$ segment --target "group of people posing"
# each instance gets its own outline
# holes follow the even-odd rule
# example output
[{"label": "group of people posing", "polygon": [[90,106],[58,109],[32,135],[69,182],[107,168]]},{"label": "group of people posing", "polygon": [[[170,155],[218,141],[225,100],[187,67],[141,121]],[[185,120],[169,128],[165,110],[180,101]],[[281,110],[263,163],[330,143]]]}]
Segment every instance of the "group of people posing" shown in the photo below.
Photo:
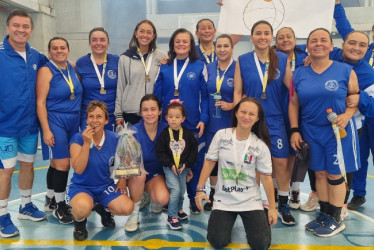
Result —
[{"label": "group of people posing", "polygon": [[[22,192],[18,218],[39,221],[47,217],[31,201],[33,170],[40,124],[43,159],[50,159],[50,166],[47,172],[47,190],[44,210],[51,213],[63,224],[74,223],[74,239],[85,240],[88,236],[86,225],[88,216],[95,210],[100,216],[104,227],[115,227],[114,215],[129,215],[124,229],[130,232],[138,230],[139,212],[149,195],[151,211],[155,213],[167,210],[167,225],[174,231],[182,228],[180,221],[188,219],[188,214],[182,209],[186,190],[191,215],[212,210],[208,224],[207,239],[215,248],[221,248],[230,243],[232,229],[238,214],[242,218],[248,242],[252,249],[267,249],[271,243],[271,226],[277,223],[278,216],[283,224],[291,226],[296,224],[290,208],[299,208],[300,182],[290,182],[296,151],[300,150],[303,142],[308,143],[310,151],[310,166],[309,175],[312,191],[310,198],[301,208],[309,212],[320,205],[320,213],[304,227],[318,236],[330,237],[345,229],[343,220],[352,182],[354,190],[362,190],[362,174],[356,178],[352,173],[363,167],[374,144],[371,137],[373,111],[374,67],[367,62],[373,59],[373,49],[369,50],[369,38],[365,33],[353,30],[345,16],[344,10],[337,0],[334,14],[338,29],[344,39],[341,49],[333,47],[330,32],[320,27],[310,32],[306,45],[297,45],[293,29],[285,26],[274,35],[272,26],[266,21],[259,21],[253,25],[250,38],[255,50],[233,59],[234,42],[231,35],[222,34],[215,38],[216,28],[210,19],[201,19],[196,26],[197,46],[191,32],[183,28],[177,29],[171,36],[167,56],[156,47],[157,31],[151,20],[143,20],[136,25],[128,50],[119,57],[108,53],[109,36],[106,30],[100,27],[92,29],[89,34],[90,53],[78,59],[76,64],[69,61],[69,42],[61,37],[53,37],[48,43],[48,58],[31,48],[27,42],[33,30],[32,19],[25,11],[16,10],[10,13],[6,22],[8,34],[0,46],[0,62],[6,69],[0,75],[0,224],[0,236],[11,237],[20,233],[12,222],[7,207],[12,175],[17,159],[20,163],[19,187]],[[142,150],[145,173],[129,178],[111,179],[110,169],[113,165],[119,136],[114,130],[126,124],[131,129]],[[332,124],[345,133],[341,138],[335,136]],[[260,188],[261,182],[269,204],[263,204]],[[332,119],[327,118],[327,108],[338,114]],[[68,186],[68,175],[71,166],[75,170]],[[354,193],[354,199],[364,198],[365,193]],[[271,47],[275,36],[275,45]],[[205,185],[209,177],[209,186]]]}]

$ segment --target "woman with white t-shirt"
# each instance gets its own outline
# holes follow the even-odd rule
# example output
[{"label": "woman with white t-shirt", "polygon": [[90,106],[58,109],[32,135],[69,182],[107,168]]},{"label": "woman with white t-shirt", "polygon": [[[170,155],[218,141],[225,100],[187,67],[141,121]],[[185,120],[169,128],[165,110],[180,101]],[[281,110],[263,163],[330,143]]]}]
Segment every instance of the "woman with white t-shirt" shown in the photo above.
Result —
[{"label": "woman with white t-shirt", "polygon": [[[230,243],[232,229],[238,214],[242,218],[248,242],[252,249],[268,249],[271,242],[271,235],[270,226],[277,224],[277,215],[273,190],[271,157],[269,148],[270,138],[265,121],[263,108],[258,100],[251,97],[241,99],[234,109],[233,128],[220,129],[214,137],[209,148],[197,187],[195,200],[198,207],[202,211],[202,199],[210,202],[204,191],[204,185],[218,160],[218,177],[213,205],[213,210],[208,221],[207,240],[216,248],[221,248]],[[261,196],[259,181],[263,184],[269,203],[268,217],[264,211]]]}]

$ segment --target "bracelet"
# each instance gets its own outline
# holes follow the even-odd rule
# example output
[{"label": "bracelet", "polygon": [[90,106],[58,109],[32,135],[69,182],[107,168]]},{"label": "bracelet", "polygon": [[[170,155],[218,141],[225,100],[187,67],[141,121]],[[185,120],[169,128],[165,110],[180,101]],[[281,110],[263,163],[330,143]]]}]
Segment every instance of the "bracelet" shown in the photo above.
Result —
[{"label": "bracelet", "polygon": [[205,190],[205,186],[203,185],[197,185],[196,189]]},{"label": "bracelet", "polygon": [[204,195],[201,195],[193,197],[196,199],[199,198],[204,197]]},{"label": "bracelet", "polygon": [[300,131],[298,127],[294,127],[290,129],[290,135],[291,135],[296,132],[300,133]]}]

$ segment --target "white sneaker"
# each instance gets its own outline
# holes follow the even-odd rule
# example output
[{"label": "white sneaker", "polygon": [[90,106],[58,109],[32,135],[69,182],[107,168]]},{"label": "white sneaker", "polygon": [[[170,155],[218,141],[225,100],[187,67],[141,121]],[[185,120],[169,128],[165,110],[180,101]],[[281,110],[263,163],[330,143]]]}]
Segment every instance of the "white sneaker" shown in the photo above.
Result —
[{"label": "white sneaker", "polygon": [[346,204],[344,204],[342,208],[340,218],[341,216],[341,220],[343,220],[347,217],[349,216],[349,212]]},{"label": "white sneaker", "polygon": [[125,225],[125,230],[128,232],[133,232],[137,230],[138,228],[139,217],[139,213],[132,213],[129,217]]},{"label": "white sneaker", "polygon": [[305,203],[300,206],[300,210],[307,211],[314,211],[319,205],[318,201],[319,201],[317,194],[314,192],[312,192],[309,196],[309,197],[306,203]]},{"label": "white sneaker", "polygon": [[154,200],[151,200],[150,205],[151,211],[154,213],[161,213],[163,209],[163,206],[155,203],[155,202],[152,201]]}]

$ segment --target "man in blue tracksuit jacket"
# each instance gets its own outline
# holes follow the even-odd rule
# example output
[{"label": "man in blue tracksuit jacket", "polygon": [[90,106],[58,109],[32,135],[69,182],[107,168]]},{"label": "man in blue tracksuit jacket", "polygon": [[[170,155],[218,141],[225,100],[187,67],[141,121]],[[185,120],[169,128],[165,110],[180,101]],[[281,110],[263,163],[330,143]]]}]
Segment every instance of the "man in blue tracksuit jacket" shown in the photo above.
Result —
[{"label": "man in blue tracksuit jacket", "polygon": [[21,204],[19,208],[18,219],[28,219],[34,221],[39,221],[46,218],[46,214],[35,207],[31,201],[31,193],[34,176],[33,164],[36,155],[38,135],[38,125],[36,111],[35,87],[37,70],[41,66],[47,61],[46,57],[34,49],[30,47],[27,41],[31,35],[33,30],[33,23],[31,18],[25,11],[19,10],[14,10],[8,16],[6,23],[8,34],[0,45],[0,63],[1,67],[0,76],[0,178],[0,237],[11,237],[19,234],[19,230],[11,221],[10,215],[7,211],[8,200],[11,188],[11,178],[14,171],[17,160],[19,160],[20,165],[19,178],[19,187],[21,194]]}]

